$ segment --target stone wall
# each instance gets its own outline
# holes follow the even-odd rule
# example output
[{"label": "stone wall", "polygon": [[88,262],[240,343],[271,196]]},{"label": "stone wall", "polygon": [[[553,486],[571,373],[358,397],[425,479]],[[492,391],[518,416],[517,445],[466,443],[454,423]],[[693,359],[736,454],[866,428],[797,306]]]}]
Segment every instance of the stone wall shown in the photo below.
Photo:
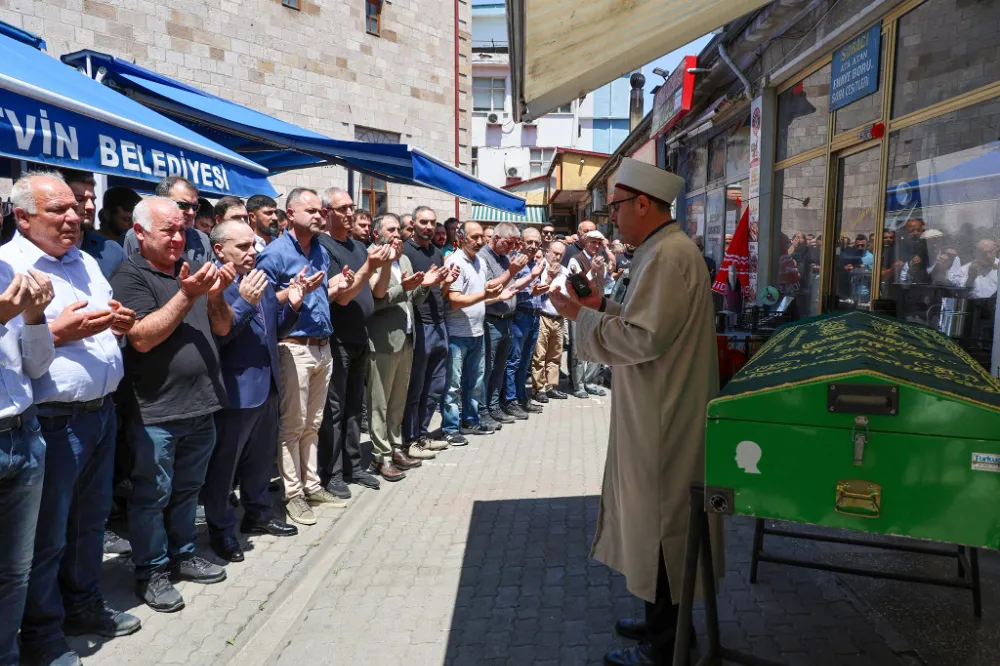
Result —
[{"label": "stone wall", "polygon": [[[422,149],[449,164],[455,163],[455,4],[446,0],[385,0],[379,37],[365,33],[365,0],[298,0],[299,10],[283,7],[280,0],[172,0],[169,4],[143,0],[0,0],[0,18],[46,38],[49,53],[55,57],[84,48],[110,53],[238,103],[334,138],[354,140],[356,125],[399,134],[403,142]],[[436,191],[389,184],[389,210],[403,212],[419,204],[433,205],[444,218],[455,213],[455,198]],[[287,173],[271,180],[281,194],[298,185],[347,187],[347,170],[331,167]],[[463,99],[471,99],[469,67],[471,16],[467,0],[458,0]],[[460,166],[469,167],[468,134],[471,106],[459,113],[463,127]]]}]

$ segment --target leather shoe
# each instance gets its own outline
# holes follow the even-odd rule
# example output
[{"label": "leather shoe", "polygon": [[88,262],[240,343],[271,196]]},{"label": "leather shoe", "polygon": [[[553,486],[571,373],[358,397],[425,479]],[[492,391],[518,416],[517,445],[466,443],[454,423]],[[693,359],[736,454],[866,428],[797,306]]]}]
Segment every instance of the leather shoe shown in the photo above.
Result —
[{"label": "leather shoe", "polygon": [[216,537],[214,536],[210,538],[210,544],[214,552],[221,558],[230,562],[243,562],[245,558],[239,543],[233,536],[224,536]]},{"label": "leather shoe", "polygon": [[406,470],[416,468],[422,465],[421,461],[410,457],[400,449],[393,449],[392,458],[392,462],[394,466],[401,470]]},{"label": "leather shoe", "polygon": [[649,639],[647,621],[640,619],[622,618],[615,622],[615,631],[619,636],[628,640],[641,641],[645,641]]},{"label": "leather shoe", "polygon": [[240,532],[244,535],[262,535],[266,534],[281,537],[287,537],[297,535],[298,531],[297,527],[281,522],[274,518],[266,519],[250,520],[245,518],[241,523]]},{"label": "leather shoe", "polygon": [[373,463],[376,472],[387,481],[392,482],[400,481],[406,477],[406,474],[398,468],[390,461],[387,459],[380,464]]},{"label": "leather shoe", "polygon": [[604,657],[604,662],[605,666],[669,666],[672,662],[672,657],[665,662],[653,660],[652,651],[650,644],[645,642],[638,645],[617,649],[607,653]]}]

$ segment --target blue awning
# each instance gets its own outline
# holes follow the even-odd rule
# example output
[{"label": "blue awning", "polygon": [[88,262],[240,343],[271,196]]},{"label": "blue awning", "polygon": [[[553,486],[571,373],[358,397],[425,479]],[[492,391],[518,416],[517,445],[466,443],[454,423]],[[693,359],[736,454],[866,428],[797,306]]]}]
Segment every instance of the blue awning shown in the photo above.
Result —
[{"label": "blue awning", "polygon": [[268,169],[232,151],[66,67],[34,46],[26,33],[16,34],[9,30],[0,30],[0,90],[0,155],[13,159],[95,172],[138,181],[156,182],[170,175],[181,175],[191,180],[206,194],[249,196],[257,193],[276,194],[267,179]]},{"label": "blue awning", "polygon": [[415,148],[402,144],[368,143],[333,139],[242,106],[110,55],[84,50],[62,56],[62,60],[68,64],[93,71],[105,70],[104,79],[136,100],[182,123],[217,142],[265,166],[273,173],[308,167],[335,164],[380,177],[391,182],[430,187],[484,205],[520,214],[526,209],[524,200],[478,179]]},{"label": "blue awning", "polygon": [[[886,194],[886,210],[891,213],[904,210],[995,200],[1000,198],[1000,141],[994,141],[969,152],[969,159],[937,172],[931,172],[924,177],[889,185]],[[942,161],[951,161],[952,155],[943,155]],[[929,167],[933,169],[933,160]]]}]

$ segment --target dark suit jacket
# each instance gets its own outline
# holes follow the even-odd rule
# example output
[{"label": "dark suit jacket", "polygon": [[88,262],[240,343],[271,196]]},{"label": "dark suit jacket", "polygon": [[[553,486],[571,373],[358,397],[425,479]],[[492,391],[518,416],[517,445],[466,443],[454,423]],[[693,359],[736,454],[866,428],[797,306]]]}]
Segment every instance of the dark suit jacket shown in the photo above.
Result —
[{"label": "dark suit jacket", "polygon": [[230,333],[218,339],[222,375],[228,398],[227,409],[242,409],[258,407],[267,400],[272,384],[280,391],[281,383],[279,376],[277,341],[286,336],[293,328],[299,316],[289,305],[279,306],[271,285],[267,286],[259,304],[263,313],[263,327],[255,315],[257,309],[239,295],[239,285],[234,282],[224,293],[225,299],[234,311],[234,323]]}]

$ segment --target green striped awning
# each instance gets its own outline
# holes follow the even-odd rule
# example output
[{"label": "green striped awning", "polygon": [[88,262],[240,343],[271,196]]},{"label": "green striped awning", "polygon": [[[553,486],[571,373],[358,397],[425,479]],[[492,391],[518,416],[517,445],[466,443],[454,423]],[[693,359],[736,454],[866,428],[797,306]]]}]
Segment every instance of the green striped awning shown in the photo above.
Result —
[{"label": "green striped awning", "polygon": [[526,206],[526,215],[519,215],[482,205],[473,204],[471,221],[491,223],[509,222],[517,224],[534,224],[541,225],[547,222],[546,206]]}]

